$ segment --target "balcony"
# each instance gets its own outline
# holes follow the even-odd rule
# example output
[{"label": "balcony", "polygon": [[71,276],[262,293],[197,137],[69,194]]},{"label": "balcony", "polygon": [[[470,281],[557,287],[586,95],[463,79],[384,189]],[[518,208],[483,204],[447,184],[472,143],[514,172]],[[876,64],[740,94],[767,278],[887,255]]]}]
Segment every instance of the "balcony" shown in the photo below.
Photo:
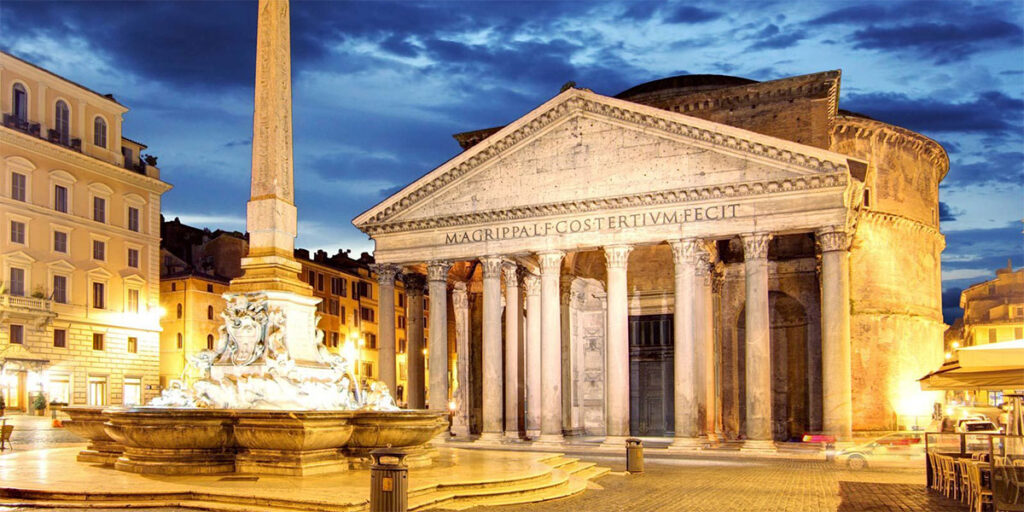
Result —
[{"label": "balcony", "polygon": [[54,129],[49,129],[47,133],[47,140],[52,143],[66,147],[78,152],[81,152],[82,147],[81,143],[81,139],[75,138],[70,138],[66,139],[62,137],[59,131]]},{"label": "balcony", "polygon": [[25,313],[33,313],[50,314],[52,307],[52,301],[44,298],[20,296],[5,294],[0,294],[0,311],[6,312]]},{"label": "balcony", "polygon": [[41,137],[40,132],[41,128],[39,123],[32,123],[18,118],[12,114],[3,114],[3,126],[37,137]]}]

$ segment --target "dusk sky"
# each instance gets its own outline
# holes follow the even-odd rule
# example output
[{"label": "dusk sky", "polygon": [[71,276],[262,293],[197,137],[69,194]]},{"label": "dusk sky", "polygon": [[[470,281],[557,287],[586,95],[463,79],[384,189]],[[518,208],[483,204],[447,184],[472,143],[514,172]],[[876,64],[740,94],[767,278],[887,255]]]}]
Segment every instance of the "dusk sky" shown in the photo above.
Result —
[{"label": "dusk sky", "polygon": [[[948,151],[952,167],[941,188],[942,228],[947,244],[942,260],[947,321],[951,321],[961,287],[990,278],[1011,257],[1015,268],[1024,261],[1024,2],[757,2],[658,3],[638,2],[292,2],[295,179],[299,217],[297,248],[372,251],[370,240],[353,227],[350,219],[461,151],[450,134],[509,123],[555,95],[567,80],[609,96],[646,81],[681,74],[723,74],[766,80],[841,68],[841,107],[932,136]],[[126,115],[125,136],[144,142],[158,159],[163,178],[175,187],[164,196],[163,215],[200,227],[244,230],[249,181],[256,22],[255,2],[26,2],[0,1],[0,49],[97,91],[112,94],[132,110]]]}]

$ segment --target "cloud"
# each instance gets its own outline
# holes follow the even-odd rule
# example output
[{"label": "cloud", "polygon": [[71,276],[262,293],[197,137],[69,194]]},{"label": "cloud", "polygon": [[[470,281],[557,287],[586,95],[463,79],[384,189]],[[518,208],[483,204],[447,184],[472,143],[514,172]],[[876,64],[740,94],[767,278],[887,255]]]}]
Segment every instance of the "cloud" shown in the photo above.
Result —
[{"label": "cloud", "polygon": [[1000,151],[996,150],[972,155],[962,158],[958,158],[951,163],[950,172],[941,184],[943,188],[984,185],[998,186],[1003,185],[1019,186],[1024,183],[1024,151]]},{"label": "cloud", "polygon": [[946,246],[942,260],[943,281],[945,286],[959,285],[966,286],[989,279],[997,268],[1004,267],[1008,259],[1020,263],[1024,262],[1024,237],[1021,222],[1016,221],[997,228],[945,231]]},{"label": "cloud", "polygon": [[752,51],[760,49],[783,49],[791,47],[807,37],[807,33],[803,30],[792,27],[787,27],[784,29],[773,23],[769,23],[759,31],[746,39],[754,41],[748,46],[748,50]]},{"label": "cloud", "polygon": [[967,19],[957,23],[923,22],[883,27],[873,25],[866,28],[854,31],[850,37],[854,48],[912,53],[931,60],[939,65],[962,60],[975,53],[991,49],[1019,49],[1024,39],[1024,30],[1018,25],[1002,20],[975,20]]},{"label": "cloud", "polygon": [[956,319],[962,317],[963,311],[959,305],[960,296],[963,290],[963,287],[949,287],[942,290],[941,299],[942,303],[943,319],[946,324],[952,325]]},{"label": "cloud", "polygon": [[714,20],[724,16],[722,12],[704,9],[688,5],[683,5],[675,8],[662,19],[667,23],[690,24],[701,23]]},{"label": "cloud", "polygon": [[955,221],[956,219],[957,212],[945,202],[939,201],[939,210],[940,222],[948,222]]},{"label": "cloud", "polygon": [[882,121],[925,133],[968,132],[982,131],[994,134],[1001,134],[1011,130],[1020,130],[1024,117],[1024,100],[1012,97],[1003,92],[995,90],[987,90],[976,93],[972,100],[957,102],[931,98],[913,98],[901,93],[874,93],[852,94],[842,101],[843,108],[865,114]]}]

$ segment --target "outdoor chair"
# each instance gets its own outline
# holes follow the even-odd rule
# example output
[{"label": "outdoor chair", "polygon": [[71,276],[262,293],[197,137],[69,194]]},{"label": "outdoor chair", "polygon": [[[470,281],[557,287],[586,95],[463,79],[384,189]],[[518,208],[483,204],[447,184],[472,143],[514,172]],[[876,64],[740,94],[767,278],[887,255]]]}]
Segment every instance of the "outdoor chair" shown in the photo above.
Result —
[{"label": "outdoor chair", "polygon": [[971,489],[968,478],[968,466],[972,464],[970,460],[966,458],[959,458],[955,460],[957,475],[957,484],[959,496],[959,499],[962,503],[969,504],[971,497]]},{"label": "outdoor chair", "polygon": [[969,502],[971,512],[982,512],[987,504],[991,505],[993,502],[993,494],[991,489],[986,489],[981,486],[981,468],[980,464],[970,464],[968,469],[971,493],[971,498]]},{"label": "outdoor chair", "polygon": [[941,492],[942,486],[941,468],[939,460],[940,456],[936,453],[933,452],[928,454],[927,458],[931,469],[932,478],[931,485],[931,489]]},{"label": "outdoor chair", "polygon": [[958,499],[958,490],[956,473],[953,456],[943,456],[943,476],[944,494],[947,498],[954,499]]},{"label": "outdoor chair", "polygon": [[0,429],[0,451],[2,451],[5,446],[11,446],[10,440],[14,429],[14,425],[3,425]]}]

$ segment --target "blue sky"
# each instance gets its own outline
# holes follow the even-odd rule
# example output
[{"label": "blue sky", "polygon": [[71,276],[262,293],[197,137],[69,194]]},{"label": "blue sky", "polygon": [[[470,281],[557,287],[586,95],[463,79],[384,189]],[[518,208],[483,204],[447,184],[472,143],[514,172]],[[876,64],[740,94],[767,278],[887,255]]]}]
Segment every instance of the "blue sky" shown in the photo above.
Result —
[{"label": "blue sky", "polygon": [[[1016,268],[1024,261],[1024,2],[754,2],[721,0],[713,2],[292,2],[295,173],[300,233],[297,246],[314,249],[368,251],[372,244],[349,223],[351,218],[460,151],[450,134],[508,123],[553,96],[567,80],[609,96],[648,80],[688,73],[726,74],[764,80],[834,69],[843,70],[840,107],[918,131],[940,141],[950,154],[951,169],[941,189],[943,228],[948,243],[943,257],[944,301],[952,315],[960,288],[985,279],[1012,257]],[[149,145],[166,179],[176,187],[164,197],[164,214],[198,226],[243,230],[250,161],[256,10],[252,2],[25,2],[0,1],[0,48],[98,91],[109,92],[132,109],[126,116],[125,135]]]}]

